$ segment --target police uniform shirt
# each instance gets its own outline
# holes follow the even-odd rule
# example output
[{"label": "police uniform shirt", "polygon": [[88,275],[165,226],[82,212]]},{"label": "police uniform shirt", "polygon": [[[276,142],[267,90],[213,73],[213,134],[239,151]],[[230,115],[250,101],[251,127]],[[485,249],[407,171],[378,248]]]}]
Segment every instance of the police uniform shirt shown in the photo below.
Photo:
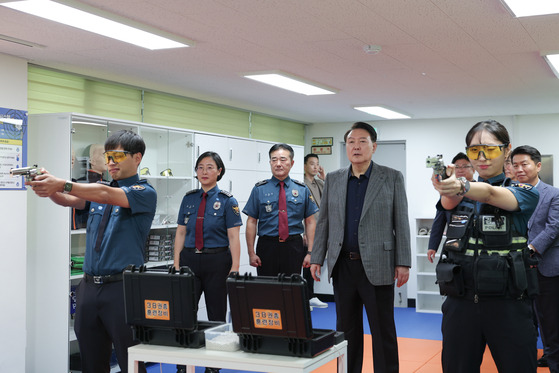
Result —
[{"label": "police uniform shirt", "polygon": [[[144,180],[140,180],[137,174],[131,177],[118,181],[118,185],[126,194],[130,207],[126,208],[91,202],[89,210],[86,239],[86,250],[83,268],[84,272],[90,275],[109,275],[122,272],[128,265],[133,264],[140,267],[144,262],[144,252],[146,241],[156,210],[157,194],[153,187]],[[112,209],[99,250],[94,250],[100,225],[105,209],[113,207]]]},{"label": "police uniform shirt", "polygon": [[[527,230],[528,219],[529,220],[537,205],[539,198],[539,193],[536,188],[532,187],[530,184],[526,184],[513,182],[510,186],[504,187],[511,190],[517,200],[519,207],[519,211],[512,211],[512,222],[514,225],[516,231],[524,234]],[[505,174],[503,173],[495,177],[485,180],[480,177],[478,179],[479,182],[486,182],[492,185],[501,185],[505,179]],[[477,202],[477,211],[480,211],[481,202]]]},{"label": "police uniform shirt", "polygon": [[[243,212],[247,215],[258,220],[258,236],[278,236],[279,223],[278,218],[279,214],[278,209],[278,203],[280,187],[278,178],[272,177],[271,179],[265,180],[257,183],[253,188],[251,194]],[[306,218],[318,212],[318,208],[311,197],[310,192],[303,182],[297,181],[288,177],[284,180],[285,186],[289,233],[291,235],[304,233],[304,227],[302,221]]]},{"label": "police uniform shirt", "polygon": [[[229,247],[229,241],[227,233],[227,229],[242,225],[238,203],[236,199],[229,193],[221,190],[216,186],[208,191],[203,224],[204,247],[208,248]],[[186,234],[184,247],[191,248],[195,248],[195,231],[198,209],[202,200],[203,189],[196,189],[189,192],[183,197],[178,216],[177,224],[186,226]]]}]

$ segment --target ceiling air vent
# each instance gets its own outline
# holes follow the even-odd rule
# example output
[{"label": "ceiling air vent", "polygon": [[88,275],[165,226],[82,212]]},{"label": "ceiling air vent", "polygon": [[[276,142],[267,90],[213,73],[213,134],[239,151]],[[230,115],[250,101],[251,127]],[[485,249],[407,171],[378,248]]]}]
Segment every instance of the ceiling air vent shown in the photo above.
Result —
[{"label": "ceiling air vent", "polygon": [[0,35],[0,40],[1,40],[29,47],[36,48],[46,48],[44,47],[46,46],[35,43],[16,38],[1,34]]}]

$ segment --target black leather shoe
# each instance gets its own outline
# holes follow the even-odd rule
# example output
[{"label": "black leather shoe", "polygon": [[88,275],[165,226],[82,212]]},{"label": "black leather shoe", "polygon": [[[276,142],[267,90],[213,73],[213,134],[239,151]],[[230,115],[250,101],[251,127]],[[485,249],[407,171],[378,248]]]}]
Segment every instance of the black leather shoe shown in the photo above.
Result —
[{"label": "black leather shoe", "polygon": [[178,365],[176,366],[177,368],[177,373],[186,373],[186,366],[182,365]]},{"label": "black leather shoe", "polygon": [[205,373],[218,373],[220,372],[220,368],[214,368],[206,367],[205,369]]},{"label": "black leather shoe", "polygon": [[539,367],[548,367],[547,357],[544,354],[539,360],[538,358],[537,365]]}]

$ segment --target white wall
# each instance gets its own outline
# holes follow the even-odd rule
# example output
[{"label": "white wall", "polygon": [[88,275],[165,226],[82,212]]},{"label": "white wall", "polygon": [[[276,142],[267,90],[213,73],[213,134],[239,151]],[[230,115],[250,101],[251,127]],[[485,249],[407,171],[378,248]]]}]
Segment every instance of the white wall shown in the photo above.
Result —
[{"label": "white wall", "polygon": [[[27,255],[26,251],[27,196],[27,191],[2,191],[0,193],[0,256],[3,264],[0,273],[0,329],[2,333],[0,340],[0,372],[21,372],[25,370],[26,324],[26,269]],[[0,107],[27,110],[27,61],[9,56],[0,54],[0,80],[2,84],[0,91]]]},{"label": "white wall", "polygon": [[[559,174],[559,148],[556,140],[559,136],[559,114],[544,115],[512,116],[446,119],[377,121],[369,121],[378,131],[378,141],[406,140],[406,186],[409,208],[412,251],[412,268],[408,285],[408,298],[416,298],[417,292],[415,253],[415,218],[432,218],[435,214],[435,205],[439,196],[434,190],[430,181],[432,170],[425,167],[425,157],[443,154],[445,163],[449,163],[455,154],[464,150],[466,133],[477,122],[491,118],[505,125],[509,131],[513,147],[521,145],[533,145],[543,154],[554,154],[554,176]],[[318,123],[306,127],[306,150],[310,153],[312,137],[334,137],[333,155],[320,155],[320,163],[328,172],[339,168],[340,153],[343,136],[352,123]],[[555,176],[554,180],[557,187],[559,177]]]}]

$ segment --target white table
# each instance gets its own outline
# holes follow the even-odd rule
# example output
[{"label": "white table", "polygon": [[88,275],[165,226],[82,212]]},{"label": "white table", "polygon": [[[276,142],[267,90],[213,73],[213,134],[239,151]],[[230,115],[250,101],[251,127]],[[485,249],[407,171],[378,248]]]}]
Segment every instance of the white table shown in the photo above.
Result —
[{"label": "white table", "polygon": [[187,365],[187,373],[195,373],[195,366],[215,367],[239,370],[276,373],[308,373],[337,358],[337,372],[346,373],[347,367],[346,357],[347,351],[347,340],[342,342],[313,358],[308,358],[252,353],[240,351],[230,352],[211,350],[204,348],[194,349],[178,347],[139,344],[128,349],[128,371],[138,373],[138,361]]}]

